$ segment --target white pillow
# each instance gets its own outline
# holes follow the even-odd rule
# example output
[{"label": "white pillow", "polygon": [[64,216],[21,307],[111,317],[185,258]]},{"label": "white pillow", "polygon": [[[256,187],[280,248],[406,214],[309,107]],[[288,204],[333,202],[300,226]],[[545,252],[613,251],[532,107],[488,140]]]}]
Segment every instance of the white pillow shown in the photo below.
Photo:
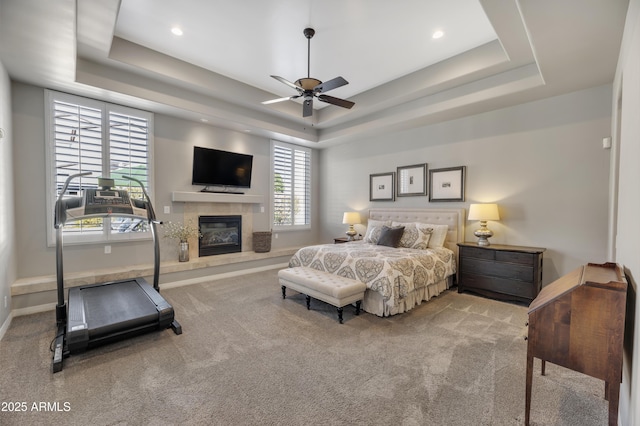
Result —
[{"label": "white pillow", "polygon": [[438,248],[443,247],[445,241],[447,236],[448,229],[448,225],[444,224],[445,225],[427,224],[422,225],[428,227],[433,228],[433,232],[429,241],[428,248]]},{"label": "white pillow", "polygon": [[409,223],[393,222],[392,227],[404,226],[404,231],[398,247],[403,247],[415,249],[427,249],[429,241],[434,230],[429,226],[418,222]]},{"label": "white pillow", "polygon": [[392,221],[387,221],[368,219],[368,225],[367,230],[363,239],[366,243],[377,244],[383,226],[390,226]]}]

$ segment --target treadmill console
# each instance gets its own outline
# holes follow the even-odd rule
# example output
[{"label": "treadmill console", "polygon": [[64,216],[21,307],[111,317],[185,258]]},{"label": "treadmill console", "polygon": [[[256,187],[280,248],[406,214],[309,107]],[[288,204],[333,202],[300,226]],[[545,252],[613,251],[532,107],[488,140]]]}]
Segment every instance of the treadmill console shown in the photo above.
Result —
[{"label": "treadmill console", "polygon": [[139,205],[142,203],[134,203],[126,190],[122,190],[99,188],[90,188],[84,190],[84,195],[81,199],[81,203],[78,207],[66,209],[66,220],[82,219],[83,217],[100,216],[107,216],[111,215],[118,216],[133,216],[147,218],[147,212],[145,208]]}]

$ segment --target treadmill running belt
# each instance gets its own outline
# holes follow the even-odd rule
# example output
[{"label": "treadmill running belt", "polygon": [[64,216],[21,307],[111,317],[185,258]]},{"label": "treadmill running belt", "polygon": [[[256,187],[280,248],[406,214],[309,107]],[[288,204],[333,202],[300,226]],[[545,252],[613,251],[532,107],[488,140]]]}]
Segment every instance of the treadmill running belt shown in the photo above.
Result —
[{"label": "treadmill running belt", "polygon": [[156,305],[147,295],[135,280],[131,280],[93,287],[83,288],[81,292],[87,317],[88,330],[90,338],[98,337],[158,321],[158,310]]}]

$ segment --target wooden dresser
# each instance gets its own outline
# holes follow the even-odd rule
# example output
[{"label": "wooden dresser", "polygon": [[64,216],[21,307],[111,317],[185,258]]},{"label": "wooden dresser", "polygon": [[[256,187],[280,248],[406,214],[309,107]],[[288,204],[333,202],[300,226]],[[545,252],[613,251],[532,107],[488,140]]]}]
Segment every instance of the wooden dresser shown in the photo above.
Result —
[{"label": "wooden dresser", "polygon": [[590,264],[580,267],[543,288],[529,308],[526,391],[525,425],[529,424],[531,401],[531,392],[534,357],[542,359],[542,374],[544,375],[546,361],[601,379],[605,381],[605,397],[609,402],[609,425],[613,426],[617,425],[619,393],[622,376],[622,361],[627,283],[621,267],[613,262],[604,264]]},{"label": "wooden dresser", "polygon": [[528,304],[538,295],[542,285],[543,256],[544,248],[502,245],[479,246],[474,242],[459,243],[459,270],[458,293],[467,290],[498,299],[518,301]]}]

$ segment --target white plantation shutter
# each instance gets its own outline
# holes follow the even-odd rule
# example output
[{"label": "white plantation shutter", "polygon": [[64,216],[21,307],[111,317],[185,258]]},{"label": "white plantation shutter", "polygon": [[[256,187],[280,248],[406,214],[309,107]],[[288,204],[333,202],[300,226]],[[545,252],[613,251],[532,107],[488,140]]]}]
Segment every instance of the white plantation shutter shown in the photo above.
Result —
[{"label": "white plantation shutter", "polygon": [[310,168],[311,160],[311,149],[274,141],[272,145],[273,164],[272,169],[273,201],[273,227],[310,226],[310,202],[311,172]]},{"label": "white plantation shutter", "polygon": [[[101,176],[102,166],[102,113],[100,109],[59,100],[54,100],[52,105],[54,118],[53,125],[54,161],[54,195],[57,199],[68,176],[89,171],[93,172],[93,176],[81,177],[72,182],[68,189],[68,193],[80,195],[79,189],[83,187],[97,187],[97,176]],[[104,219],[94,219],[90,220],[78,221],[75,225],[68,228],[67,232],[75,235],[86,234],[101,235],[104,229]]]},{"label": "white plantation shutter", "polygon": [[57,196],[68,176],[75,174],[89,171],[94,173],[94,176],[84,177],[71,184],[70,191],[80,186],[80,182],[84,185],[97,186],[97,178],[102,172],[102,113],[99,109],[86,107],[61,101],[54,101],[53,105],[54,113],[54,121],[55,183]]},{"label": "white plantation shutter", "polygon": [[[128,175],[136,178],[143,182],[148,192],[152,195],[151,163],[150,158],[152,150],[152,114],[102,102],[51,91],[47,91],[48,106],[47,111],[47,118],[49,125],[49,148],[47,152],[47,163],[49,184],[48,209],[52,212],[57,198],[68,176],[79,173],[92,172],[92,175],[74,179],[67,190],[67,195],[81,195],[80,188],[98,187],[98,177],[110,177],[115,179],[115,188],[128,190],[132,198],[143,198],[142,191],[137,184],[122,178],[122,175]],[[96,218],[83,220],[65,227],[65,241],[71,238],[71,242],[100,241],[125,238],[124,234],[146,231],[145,223],[138,224],[128,219],[114,217],[109,219]],[[54,242],[53,217],[50,221],[49,243]]]},{"label": "white plantation shutter", "polygon": [[[110,150],[110,175],[115,178],[120,178],[121,175],[128,175],[142,181],[146,188],[150,187],[147,171],[148,167],[148,119],[113,112],[109,112]],[[142,191],[139,185],[128,180],[117,179],[118,187],[125,187],[134,198],[142,198]]]}]

